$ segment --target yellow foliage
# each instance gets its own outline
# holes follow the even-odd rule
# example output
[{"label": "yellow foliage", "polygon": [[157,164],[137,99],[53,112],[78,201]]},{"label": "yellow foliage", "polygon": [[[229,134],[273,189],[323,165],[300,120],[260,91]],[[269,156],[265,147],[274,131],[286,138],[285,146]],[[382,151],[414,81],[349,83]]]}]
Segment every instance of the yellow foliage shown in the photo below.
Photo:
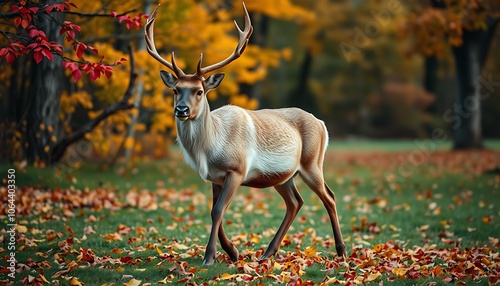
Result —
[{"label": "yellow foliage", "polygon": [[[286,20],[297,19],[301,21],[313,21],[315,17],[314,13],[294,4],[289,0],[275,0],[271,1],[265,0],[254,0],[246,2],[246,5],[249,10],[262,13],[272,18],[282,19]],[[239,1],[233,1],[237,3]]]},{"label": "yellow foliage", "polygon": [[87,91],[81,90],[82,91],[77,91],[71,94],[69,94],[65,91],[62,92],[60,99],[60,113],[59,115],[61,119],[66,119],[70,115],[74,113],[77,106],[80,106],[86,109],[93,108],[92,97]]},{"label": "yellow foliage", "polygon": [[128,137],[127,137],[125,141],[124,146],[125,149],[129,149],[133,147],[134,143],[134,138]]},{"label": "yellow foliage", "polygon": [[241,95],[234,96],[230,98],[230,104],[231,104],[242,107],[243,108],[250,109],[252,110],[257,108],[258,106],[258,101],[255,99],[249,99],[246,95],[240,94]]},{"label": "yellow foliage", "polygon": [[[163,1],[158,14],[155,26],[155,43],[158,50],[163,57],[170,60],[170,53],[174,50],[177,64],[187,73],[195,72],[200,53],[203,53],[203,66],[208,65],[224,59],[233,52],[238,40],[235,30],[233,18],[243,27],[241,0],[232,2],[233,9],[227,9],[227,2],[222,0],[208,1],[178,0],[176,1]],[[116,113],[102,122],[91,132],[84,137],[92,142],[95,152],[105,156],[113,151],[113,147],[119,146],[126,135],[131,116],[137,116],[140,110],[146,110],[150,116],[133,127],[135,131],[166,135],[170,132],[175,132],[172,92],[165,86],[159,76],[159,71],[166,68],[150,56],[147,51],[134,48],[135,68],[138,74],[137,83],[142,83],[142,93],[140,97],[140,108]],[[208,100],[214,100],[219,96],[227,96],[229,103],[251,109],[258,108],[258,101],[240,93],[240,83],[253,84],[267,77],[269,68],[278,66],[281,60],[289,60],[293,54],[291,49],[274,50],[253,45],[249,45],[243,55],[237,60],[219,71],[226,73],[226,77],[218,89],[208,93]],[[118,66],[114,66],[112,75],[109,80],[104,76],[92,83],[84,77],[74,85],[77,91],[70,93],[64,92],[61,97],[61,108],[60,115],[67,131],[70,125],[67,118],[79,108],[85,109],[89,118],[93,119],[107,106],[121,99],[129,83],[130,63],[126,61]],[[273,1],[254,0],[245,2],[250,13],[262,13],[273,18],[311,23],[316,16],[306,8],[293,4],[291,0],[279,0]],[[84,42],[90,38],[108,37],[116,33],[115,21],[105,17],[95,17],[83,22],[77,20],[76,16],[69,15],[71,21],[79,23],[83,31],[89,31],[78,36]],[[116,49],[116,40],[112,37],[108,40],[90,44],[100,52],[98,56],[86,51],[83,59],[90,62],[99,62],[103,56],[107,64],[112,64],[122,58],[128,58],[128,54]],[[96,12],[106,3],[108,11],[115,11],[119,13],[136,8],[141,12],[145,1],[111,2],[74,0],[79,11],[91,13]],[[142,149],[141,144],[134,144],[134,138],[127,138],[124,144],[126,148]],[[65,43],[67,50],[72,48]],[[69,53],[70,57],[77,58]],[[139,94],[134,94],[135,99]],[[143,120],[143,116],[138,117]]]}]

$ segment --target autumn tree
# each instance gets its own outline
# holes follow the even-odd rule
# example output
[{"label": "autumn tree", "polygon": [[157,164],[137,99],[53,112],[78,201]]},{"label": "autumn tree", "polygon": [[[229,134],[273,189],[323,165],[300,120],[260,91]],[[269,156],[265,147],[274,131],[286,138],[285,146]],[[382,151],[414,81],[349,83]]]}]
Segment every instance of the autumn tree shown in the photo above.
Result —
[{"label": "autumn tree", "polygon": [[[74,141],[74,133],[83,134],[83,139],[92,143],[92,153],[103,156],[116,156],[118,146],[141,153],[142,145],[132,134],[149,134],[155,143],[154,156],[161,154],[165,146],[165,139],[173,133],[172,97],[165,94],[166,90],[157,73],[163,67],[140,48],[144,33],[140,27],[146,15],[134,11],[146,11],[153,5],[152,1],[89,1],[75,0],[55,3],[30,1],[5,2],[1,8],[2,30],[0,50],[3,78],[7,79],[8,85],[0,88],[2,105],[5,111],[0,120],[5,141],[3,157],[18,160],[26,159],[30,162],[41,165],[60,159],[61,146]],[[241,19],[241,2],[180,0],[166,2],[159,8],[169,13],[161,13],[156,25],[157,45],[160,52],[167,55],[174,50],[179,58],[179,67],[188,70],[194,70],[201,51],[208,65],[230,55],[237,38],[233,30],[233,19]],[[284,56],[284,52],[250,44],[245,54],[240,60],[224,68],[228,76],[218,90],[209,94],[211,100],[223,95],[229,97],[224,101],[249,108],[255,108],[258,104],[240,89],[243,83],[250,85],[265,78],[269,68],[277,65]],[[129,97],[128,106],[134,101],[138,108],[123,112],[110,113],[103,119],[102,113],[109,113],[108,107],[122,100],[128,92],[131,72],[129,63],[125,64],[124,59],[129,57],[124,50],[124,42],[133,45],[138,86]],[[43,72],[47,65],[53,68],[55,72]],[[45,93],[36,98],[30,91]],[[33,84],[45,84],[47,89],[38,88]],[[86,124],[99,119],[99,124]],[[45,30],[52,26],[51,32]],[[31,114],[33,108],[38,110]]]},{"label": "autumn tree", "polygon": [[[120,22],[125,22],[128,27],[134,26],[140,28],[142,14],[132,18],[124,13],[119,15],[117,12],[100,10],[90,13],[76,12],[77,5],[69,0],[63,1],[48,0],[40,1],[23,1],[3,2],[1,18],[5,19],[2,28],[3,39],[0,54],[11,66],[6,67],[12,69],[10,93],[6,97],[5,101],[10,101],[17,112],[8,114],[6,120],[14,123],[15,129],[12,149],[23,149],[23,155],[30,163],[45,164],[60,160],[67,147],[92,129],[87,128],[98,124],[82,125],[83,130],[68,135],[61,131],[60,116],[61,95],[67,87],[64,72],[65,68],[70,73],[74,81],[79,81],[83,72],[92,80],[96,80],[102,76],[109,78],[113,69],[112,65],[106,64],[103,56],[99,60],[89,61],[86,56],[88,52],[98,55],[98,49],[80,40],[81,27],[68,19],[68,15],[86,18],[99,17],[115,18]],[[127,103],[113,110],[109,110],[106,117],[122,109],[133,107]],[[113,59],[115,65],[120,65],[124,58]],[[69,52],[66,48],[72,48]]]},{"label": "autumn tree", "polygon": [[[311,17],[304,17],[293,31],[297,34],[296,45],[293,49],[293,71],[288,78],[290,85],[288,97],[292,103],[318,114],[336,134],[361,134],[373,137],[404,136],[424,136],[425,132],[422,127],[429,119],[425,117],[418,103],[425,97],[419,84],[415,79],[419,66],[403,56],[404,48],[397,41],[401,25],[406,17],[404,4],[400,1],[385,1],[371,0],[353,1],[347,0],[335,1],[321,0],[317,1],[303,0],[296,2],[305,10],[310,12]],[[405,95],[412,98],[399,100],[399,105],[387,103],[383,98],[395,98],[402,94],[401,90],[409,91]],[[404,117],[411,109],[413,114],[411,123]],[[380,112],[381,105],[386,109]]]},{"label": "autumn tree", "polygon": [[426,86],[434,93],[435,69],[436,63],[445,53],[447,46],[451,46],[452,54],[455,64],[457,84],[455,99],[452,107],[443,116],[444,120],[452,126],[454,149],[473,148],[479,148],[483,147],[481,121],[481,101],[485,99],[483,94],[489,94],[490,90],[495,83],[491,77],[481,75],[484,66],[500,15],[500,1],[496,0],[487,1],[481,0],[433,0],[416,3],[413,7],[413,12],[408,19],[406,29],[413,39],[410,52],[422,54],[426,57]]}]

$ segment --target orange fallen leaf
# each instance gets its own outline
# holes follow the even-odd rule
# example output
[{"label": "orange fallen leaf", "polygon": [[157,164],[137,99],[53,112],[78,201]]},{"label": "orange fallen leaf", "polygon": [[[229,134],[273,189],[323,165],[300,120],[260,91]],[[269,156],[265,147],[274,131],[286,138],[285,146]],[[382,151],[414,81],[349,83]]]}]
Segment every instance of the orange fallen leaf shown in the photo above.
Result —
[{"label": "orange fallen leaf", "polygon": [[81,282],[75,277],[74,276],[71,280],[69,285],[72,286],[82,286],[85,284]]},{"label": "orange fallen leaf", "polygon": [[124,284],[126,286],[137,286],[141,285],[142,280],[137,280],[133,278],[134,279],[132,279]]},{"label": "orange fallen leaf", "polygon": [[397,268],[394,268],[393,273],[399,277],[402,277],[407,273],[408,269],[399,267],[395,267]]},{"label": "orange fallen leaf", "polygon": [[220,279],[223,280],[230,280],[235,278],[236,277],[238,276],[235,274],[231,274],[225,273],[221,275]]}]

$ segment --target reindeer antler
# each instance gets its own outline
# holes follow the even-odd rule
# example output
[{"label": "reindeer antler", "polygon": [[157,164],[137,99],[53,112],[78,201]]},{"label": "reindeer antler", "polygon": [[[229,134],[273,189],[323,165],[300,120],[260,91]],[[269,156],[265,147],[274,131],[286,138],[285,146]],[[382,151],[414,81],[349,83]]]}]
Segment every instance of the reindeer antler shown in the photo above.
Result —
[{"label": "reindeer antler", "polygon": [[[201,67],[203,55],[201,53],[197,68],[196,74],[201,77],[205,74],[223,67],[240,57],[247,45],[250,37],[253,31],[249,14],[244,3],[243,2],[243,7],[245,14],[245,27],[242,31],[235,20],[234,22],[239,35],[239,41],[233,53],[224,60],[206,67]],[[151,14],[145,26],[145,38],[148,52],[151,56],[171,70],[173,70],[178,77],[185,74],[175,63],[174,52],[172,52],[171,63],[160,56],[154,44],[154,24],[157,12],[160,5],[155,9]]]},{"label": "reindeer antler", "polygon": [[240,57],[244,51],[248,43],[250,37],[253,31],[253,27],[251,24],[251,20],[248,12],[244,3],[242,3],[245,14],[245,27],[242,31],[235,20],[234,23],[239,35],[239,40],[235,50],[229,57],[224,60],[206,67],[201,68],[202,54],[198,63],[197,74],[202,75],[212,71],[216,70],[225,66]]},{"label": "reindeer antler", "polygon": [[184,72],[176,65],[174,57],[174,51],[171,55],[171,59],[172,63],[169,62],[160,56],[155,46],[154,39],[154,24],[156,17],[157,12],[161,4],[159,4],[156,8],[151,14],[146,23],[145,28],[145,39],[148,52],[151,56],[171,70],[178,76],[184,75]]}]

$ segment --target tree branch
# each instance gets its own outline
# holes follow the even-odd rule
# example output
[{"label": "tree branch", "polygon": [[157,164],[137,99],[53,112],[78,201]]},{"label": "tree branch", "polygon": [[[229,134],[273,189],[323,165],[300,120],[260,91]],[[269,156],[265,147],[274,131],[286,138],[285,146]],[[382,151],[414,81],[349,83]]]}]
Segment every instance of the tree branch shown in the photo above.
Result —
[{"label": "tree branch", "polygon": [[[50,13],[64,13],[74,15],[81,17],[106,17],[113,18],[126,15],[135,12],[139,9],[135,8],[134,8],[121,13],[114,16],[109,13],[103,14],[99,12],[93,12],[87,13],[87,12],[65,11],[63,12],[53,11]],[[0,13],[0,18],[9,19],[14,18],[20,15],[19,10],[14,12]],[[44,9],[40,9],[35,13],[38,14],[46,14],[48,13]]]},{"label": "tree branch", "polygon": [[107,13],[108,14],[94,13],[90,13],[71,11],[67,11],[64,13],[74,15],[81,17],[106,17],[113,18],[123,16],[133,12],[135,12],[138,10],[135,8],[124,12],[116,15],[117,16],[112,16],[111,14]]},{"label": "tree branch", "polygon": [[102,121],[108,117],[122,110],[127,110],[135,107],[136,106],[128,101],[132,96],[137,76],[133,54],[131,46],[129,45],[129,52],[131,69],[130,70],[130,77],[129,84],[126,91],[120,101],[114,103],[104,109],[97,117],[90,121],[68,136],[65,137],[55,144],[51,151],[50,163],[56,163],[62,158],[66,150],[70,145],[83,138],[85,134],[91,131]]}]

